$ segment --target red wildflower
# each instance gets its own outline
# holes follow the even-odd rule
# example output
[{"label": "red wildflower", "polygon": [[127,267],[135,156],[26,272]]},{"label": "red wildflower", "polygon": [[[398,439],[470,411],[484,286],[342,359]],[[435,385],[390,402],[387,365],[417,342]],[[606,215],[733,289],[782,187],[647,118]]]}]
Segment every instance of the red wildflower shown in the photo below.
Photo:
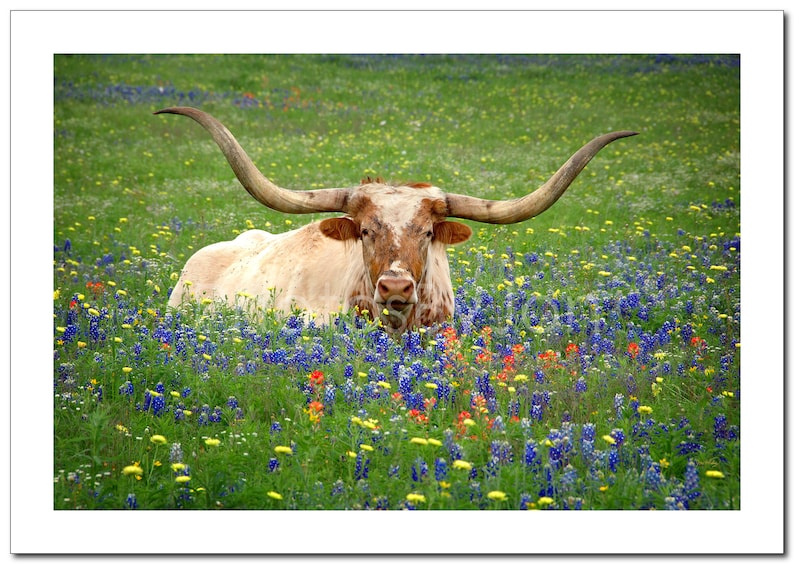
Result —
[{"label": "red wildflower", "polygon": [[304,411],[309,414],[309,418],[312,423],[318,423],[320,419],[324,414],[323,412],[324,406],[321,402],[317,401],[312,401]]},{"label": "red wildflower", "polygon": [[428,417],[424,413],[417,409],[412,409],[408,412],[409,418],[410,418],[419,423],[424,423],[428,421]]},{"label": "red wildflower", "polygon": [[92,292],[96,296],[104,292],[104,287],[103,283],[99,282],[92,282],[90,281],[86,283],[86,288]]},{"label": "red wildflower", "polygon": [[324,406],[321,402],[317,401],[313,401],[311,402],[310,402],[308,407],[310,412],[319,413],[323,412]]},{"label": "red wildflower", "polygon": [[314,370],[309,376],[310,383],[314,386],[322,386],[324,382],[324,373],[319,370]]},{"label": "red wildflower", "polygon": [[449,343],[453,341],[457,341],[458,339],[456,331],[454,327],[446,327],[441,331],[441,335],[445,338],[445,340]]},{"label": "red wildflower", "polygon": [[543,369],[559,368],[559,362],[558,364],[559,354],[555,351],[550,349],[546,351],[538,354],[538,358],[541,362]]},{"label": "red wildflower", "polygon": [[475,362],[482,364],[490,362],[492,359],[492,355],[490,351],[485,350],[481,352],[475,357]]},{"label": "red wildflower", "polygon": [[629,355],[632,359],[636,358],[640,351],[640,349],[639,345],[635,342],[630,342],[627,347],[627,351]]},{"label": "red wildflower", "polygon": [[566,348],[565,350],[566,356],[577,355],[579,354],[579,350],[578,346],[574,343],[569,343]]},{"label": "red wildflower", "polygon": [[695,348],[698,354],[702,354],[705,352],[707,345],[706,341],[702,338],[697,336],[693,336],[690,341],[690,345]]}]

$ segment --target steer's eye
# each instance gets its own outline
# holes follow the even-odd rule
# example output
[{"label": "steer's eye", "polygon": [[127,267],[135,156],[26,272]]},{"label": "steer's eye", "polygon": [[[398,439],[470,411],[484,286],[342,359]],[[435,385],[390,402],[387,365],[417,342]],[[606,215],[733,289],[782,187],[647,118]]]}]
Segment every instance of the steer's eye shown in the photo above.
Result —
[{"label": "steer's eye", "polygon": [[433,237],[433,231],[427,231],[425,234],[425,236],[429,239]]},{"label": "steer's eye", "polygon": [[370,232],[368,229],[364,228],[362,229],[361,230],[361,236],[364,237],[369,236]]}]

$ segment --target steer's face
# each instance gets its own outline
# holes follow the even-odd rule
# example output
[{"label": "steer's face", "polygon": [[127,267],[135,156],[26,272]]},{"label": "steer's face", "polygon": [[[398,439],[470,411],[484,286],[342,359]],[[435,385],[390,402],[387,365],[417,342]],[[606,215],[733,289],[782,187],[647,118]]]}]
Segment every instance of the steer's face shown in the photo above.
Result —
[{"label": "steer's face", "polygon": [[376,183],[364,184],[350,200],[350,217],[326,219],[319,226],[326,236],[341,240],[361,239],[363,261],[374,290],[372,301],[383,319],[391,325],[407,321],[419,299],[419,288],[428,265],[428,253],[432,243],[455,244],[468,240],[472,230],[466,225],[445,220],[447,211],[443,193],[437,188],[423,184],[395,187]]}]

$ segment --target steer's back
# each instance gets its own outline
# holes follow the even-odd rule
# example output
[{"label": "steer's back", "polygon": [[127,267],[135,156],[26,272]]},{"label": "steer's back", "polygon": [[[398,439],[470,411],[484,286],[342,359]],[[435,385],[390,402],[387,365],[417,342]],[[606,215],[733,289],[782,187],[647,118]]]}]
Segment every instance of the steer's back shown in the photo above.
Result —
[{"label": "steer's back", "polygon": [[169,306],[177,307],[186,301],[208,299],[219,300],[245,307],[272,308],[286,312],[296,308],[313,312],[324,317],[345,307],[351,278],[351,269],[355,269],[356,259],[361,262],[360,251],[355,244],[348,244],[323,236],[315,222],[299,229],[281,234],[273,234],[260,230],[246,231],[233,240],[216,243],[201,249],[188,260],[169,299]]}]

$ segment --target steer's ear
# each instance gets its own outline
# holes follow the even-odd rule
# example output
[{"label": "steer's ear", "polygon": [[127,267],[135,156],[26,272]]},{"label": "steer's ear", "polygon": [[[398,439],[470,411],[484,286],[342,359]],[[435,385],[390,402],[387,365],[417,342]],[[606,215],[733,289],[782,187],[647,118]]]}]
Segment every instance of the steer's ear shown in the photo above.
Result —
[{"label": "steer's ear", "polygon": [[353,239],[357,239],[360,235],[359,227],[355,222],[347,218],[331,218],[320,221],[320,231],[327,237],[341,241]]},{"label": "steer's ear", "polygon": [[457,222],[443,221],[434,224],[434,240],[451,245],[457,244],[465,241],[469,239],[472,233],[471,227]]}]

